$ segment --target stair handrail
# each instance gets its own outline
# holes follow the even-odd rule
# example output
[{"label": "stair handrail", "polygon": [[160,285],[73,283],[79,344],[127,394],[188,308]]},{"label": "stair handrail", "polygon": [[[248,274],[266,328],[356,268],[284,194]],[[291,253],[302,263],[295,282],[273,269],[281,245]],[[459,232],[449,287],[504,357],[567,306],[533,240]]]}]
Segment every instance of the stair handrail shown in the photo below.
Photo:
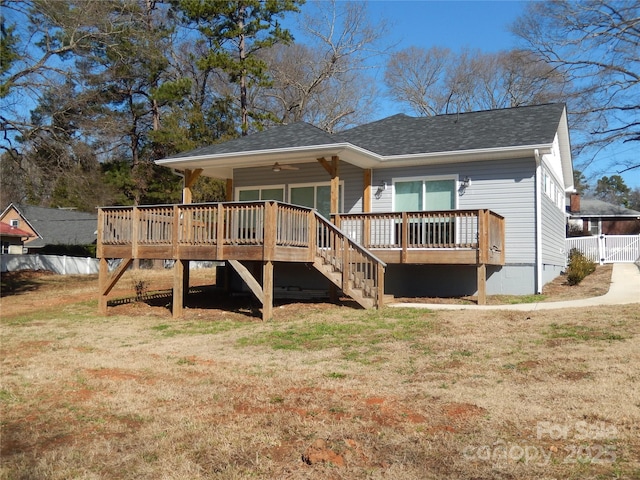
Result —
[{"label": "stair handrail", "polygon": [[318,212],[314,211],[316,218],[318,219],[330,229],[338,233],[351,245],[357,250],[361,253],[370,258],[376,263],[386,268],[387,264],[370,251],[360,244],[354,240],[345,232],[338,227],[325,217]]}]

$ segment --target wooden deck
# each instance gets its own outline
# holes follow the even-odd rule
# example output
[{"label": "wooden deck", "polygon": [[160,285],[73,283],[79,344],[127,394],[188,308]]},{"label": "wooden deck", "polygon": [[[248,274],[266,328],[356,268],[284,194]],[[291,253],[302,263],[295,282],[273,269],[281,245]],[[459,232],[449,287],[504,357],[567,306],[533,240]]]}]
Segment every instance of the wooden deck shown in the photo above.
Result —
[{"label": "wooden deck", "polygon": [[[97,256],[100,260],[100,312],[106,312],[108,294],[134,259],[175,259],[173,316],[180,316],[182,312],[181,298],[188,283],[188,260],[226,261],[237,271],[263,305],[263,318],[271,317],[273,282],[273,262],[294,262],[311,264],[339,288],[366,308],[382,306],[384,294],[384,270],[387,263],[465,264],[478,266],[479,292],[484,290],[484,265],[504,263],[504,219],[489,210],[336,215],[331,222],[317,214],[315,210],[274,201],[265,201],[125,207],[106,207],[99,209]],[[241,261],[260,261],[263,265],[262,279],[255,279]],[[108,272],[108,261],[111,257],[125,259],[115,272]]]},{"label": "wooden deck", "polygon": [[333,221],[345,233],[386,263],[434,264],[497,265],[504,265],[504,218],[489,210],[473,210],[347,214],[335,215]]}]

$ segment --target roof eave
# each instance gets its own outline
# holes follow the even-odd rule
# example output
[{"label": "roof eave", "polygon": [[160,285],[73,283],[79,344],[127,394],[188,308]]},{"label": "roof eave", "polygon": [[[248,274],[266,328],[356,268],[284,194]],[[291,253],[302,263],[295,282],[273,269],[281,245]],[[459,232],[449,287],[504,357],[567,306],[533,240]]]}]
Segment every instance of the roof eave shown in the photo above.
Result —
[{"label": "roof eave", "polygon": [[382,157],[378,166],[383,167],[409,166],[421,164],[425,163],[425,160],[429,160],[428,164],[446,164],[462,162],[510,159],[533,157],[536,149],[542,153],[547,153],[551,151],[553,144],[543,144],[516,146],[498,147],[479,149],[461,150],[403,155],[395,155]]},{"label": "roof eave", "polygon": [[304,163],[322,157],[344,154],[340,159],[361,168],[384,168],[421,165],[426,163],[433,164],[443,164],[467,161],[497,160],[511,158],[525,158],[534,155],[535,149],[545,153],[550,152],[553,144],[544,144],[487,148],[483,149],[462,150],[400,155],[380,155],[349,143],[330,144],[288,148],[227,153],[157,160],[156,164],[179,170],[203,168],[203,175],[221,178],[233,178],[233,169],[266,166],[276,162],[283,164]]},{"label": "roof eave", "polygon": [[232,178],[234,169],[241,168],[264,166],[270,165],[276,162],[283,164],[302,163],[315,160],[322,157],[338,155],[350,145],[346,143],[334,143],[336,144],[315,145],[277,149],[272,149],[223,153],[211,155],[204,155],[156,160],[156,164],[178,170],[202,168],[204,175],[220,178]]}]

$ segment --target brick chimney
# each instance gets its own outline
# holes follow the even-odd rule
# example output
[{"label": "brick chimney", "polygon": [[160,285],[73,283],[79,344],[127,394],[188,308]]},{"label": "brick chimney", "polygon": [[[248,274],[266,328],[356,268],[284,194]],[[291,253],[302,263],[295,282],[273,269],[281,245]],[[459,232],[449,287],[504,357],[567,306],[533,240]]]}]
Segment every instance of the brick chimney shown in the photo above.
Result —
[{"label": "brick chimney", "polygon": [[571,194],[570,197],[570,203],[569,212],[572,213],[580,212],[580,195],[578,194]]}]

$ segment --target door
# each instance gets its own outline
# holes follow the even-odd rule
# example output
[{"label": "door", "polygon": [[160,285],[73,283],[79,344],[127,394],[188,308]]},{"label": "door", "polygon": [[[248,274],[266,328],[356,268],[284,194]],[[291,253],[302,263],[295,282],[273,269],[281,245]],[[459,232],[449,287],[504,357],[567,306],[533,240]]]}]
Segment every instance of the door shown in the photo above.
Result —
[{"label": "door", "polygon": [[[456,180],[452,178],[440,179],[419,179],[403,180],[394,182],[394,212],[414,212],[452,210],[456,208]],[[423,215],[410,215],[408,219],[408,244],[412,246],[444,245],[455,243],[455,220],[451,218],[446,219],[431,217]],[[401,223],[398,223],[395,230],[396,238],[400,239]]]}]

